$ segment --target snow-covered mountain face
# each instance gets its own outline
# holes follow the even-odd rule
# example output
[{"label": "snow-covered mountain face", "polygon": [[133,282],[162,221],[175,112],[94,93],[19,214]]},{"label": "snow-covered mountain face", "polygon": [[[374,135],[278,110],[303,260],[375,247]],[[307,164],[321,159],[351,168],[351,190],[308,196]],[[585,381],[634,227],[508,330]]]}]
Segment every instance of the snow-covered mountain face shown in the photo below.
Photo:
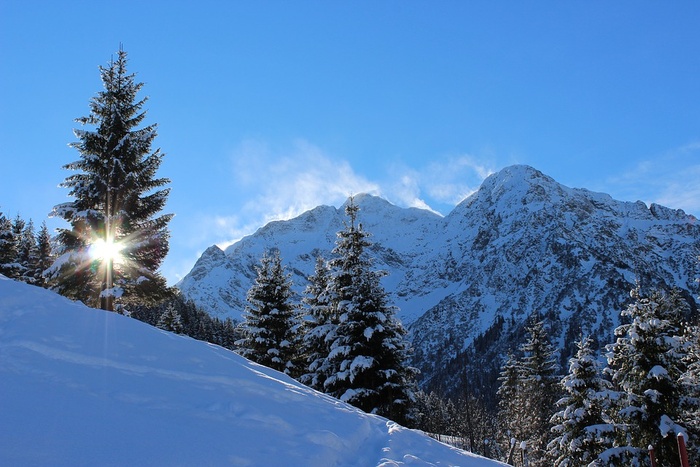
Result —
[{"label": "snow-covered mountain face", "polygon": [[[608,342],[636,280],[644,287],[681,288],[696,308],[693,293],[700,239],[700,225],[695,217],[663,206],[613,200],[609,195],[565,187],[530,166],[511,166],[487,178],[479,189],[444,218],[427,210],[399,208],[376,196],[356,195],[355,202],[360,208],[358,218],[374,243],[370,250],[376,268],[390,272],[383,284],[400,311],[398,315],[410,329],[417,363],[427,380],[446,369],[446,365],[478,340],[480,346],[516,345],[526,319],[536,311],[547,320],[553,336],[563,348],[583,334],[596,336],[602,345]],[[212,314],[240,319],[245,305],[245,296],[256,276],[255,269],[265,249],[278,248],[299,292],[303,291],[318,254],[329,259],[338,231],[344,228],[344,209],[321,206],[290,220],[271,223],[223,251],[214,246],[208,249],[179,286],[183,293]]]}]

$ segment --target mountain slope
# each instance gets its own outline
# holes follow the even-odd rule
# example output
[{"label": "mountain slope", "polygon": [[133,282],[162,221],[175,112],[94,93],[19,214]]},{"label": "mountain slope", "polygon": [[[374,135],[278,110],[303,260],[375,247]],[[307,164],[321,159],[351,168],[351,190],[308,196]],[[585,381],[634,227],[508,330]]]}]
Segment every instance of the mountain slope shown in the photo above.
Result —
[{"label": "mountain slope", "polygon": [[[423,370],[424,382],[436,377],[439,382],[460,368],[447,369],[451,363],[479,347],[493,365],[498,365],[498,356],[519,343],[525,322],[534,312],[543,317],[566,358],[571,340],[588,333],[607,344],[635,281],[646,287],[680,287],[694,307],[698,306],[692,297],[700,237],[700,224],[694,216],[658,205],[613,200],[609,195],[564,186],[529,166],[511,166],[487,178],[479,189],[444,218],[425,210],[399,208],[379,198],[363,195],[354,198],[360,209],[358,217],[375,243],[371,251],[376,267],[390,272],[383,282],[394,303],[400,308],[399,316],[410,329],[416,356],[416,364]],[[254,268],[265,248],[278,248],[300,292],[318,254],[328,258],[344,219],[343,210],[320,206],[292,220],[271,223],[222,252],[213,246],[200,259],[192,272],[179,285],[183,293],[212,313],[239,319],[245,304],[245,294],[255,278]]]},{"label": "mountain slope", "polygon": [[117,314],[90,309],[42,289],[12,281],[0,276],[0,459],[0,465],[235,465],[336,466],[457,465],[480,467],[503,465],[441,444],[424,435],[363,412],[310,389],[277,372],[252,363],[233,353],[212,345],[171,334]]}]

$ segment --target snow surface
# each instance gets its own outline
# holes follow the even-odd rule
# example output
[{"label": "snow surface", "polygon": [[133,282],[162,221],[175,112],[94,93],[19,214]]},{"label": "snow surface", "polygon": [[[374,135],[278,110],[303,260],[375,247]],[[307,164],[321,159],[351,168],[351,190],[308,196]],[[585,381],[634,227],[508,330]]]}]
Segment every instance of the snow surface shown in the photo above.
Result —
[{"label": "snow surface", "polygon": [[0,277],[0,465],[101,465],[125,465],[350,466],[394,466],[399,465],[488,467],[502,464],[442,444],[419,432],[401,427],[383,418],[367,414],[298,383],[280,373],[255,364],[223,348],[169,333],[120,315],[88,308],[45,290]]}]

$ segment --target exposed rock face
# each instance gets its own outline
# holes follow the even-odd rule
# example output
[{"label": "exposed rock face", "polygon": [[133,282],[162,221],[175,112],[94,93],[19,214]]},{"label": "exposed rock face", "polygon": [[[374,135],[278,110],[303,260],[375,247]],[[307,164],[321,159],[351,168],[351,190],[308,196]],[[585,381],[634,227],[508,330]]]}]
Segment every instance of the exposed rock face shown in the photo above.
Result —
[{"label": "exposed rock face", "polygon": [[[359,218],[374,244],[370,251],[377,268],[390,272],[383,284],[400,310],[399,316],[410,329],[417,364],[423,371],[425,381],[447,379],[451,360],[478,347],[478,354],[498,356],[500,350],[517,344],[525,320],[535,311],[545,318],[564,355],[571,340],[589,334],[607,344],[636,280],[644,287],[681,288],[695,308],[694,292],[700,239],[700,225],[695,217],[663,206],[613,200],[609,195],[565,187],[530,166],[511,166],[487,178],[478,191],[463,201],[446,218],[425,210],[400,208],[369,194],[354,197],[360,208]],[[178,287],[188,296],[212,314],[240,319],[247,291],[255,277],[255,267],[266,248],[278,248],[299,292],[304,288],[318,255],[328,258],[345,219],[343,210],[322,205],[291,220],[270,223],[223,251],[214,246],[208,249]]]}]

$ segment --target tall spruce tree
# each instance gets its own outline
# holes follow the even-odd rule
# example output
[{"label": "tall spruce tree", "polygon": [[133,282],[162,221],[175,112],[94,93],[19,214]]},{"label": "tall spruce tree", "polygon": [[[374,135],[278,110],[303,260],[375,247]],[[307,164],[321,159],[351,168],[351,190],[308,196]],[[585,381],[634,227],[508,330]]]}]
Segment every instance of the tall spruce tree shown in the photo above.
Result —
[{"label": "tall spruce tree", "polygon": [[528,329],[529,338],[522,347],[524,355],[522,362],[522,382],[525,395],[523,399],[525,422],[529,430],[529,435],[526,439],[531,458],[532,467],[543,466],[551,467],[551,460],[547,455],[546,449],[551,428],[550,420],[554,412],[554,407],[560,395],[558,384],[560,379],[557,352],[550,341],[544,322],[540,320],[531,325]]},{"label": "tall spruce tree", "polygon": [[317,257],[314,274],[308,278],[309,283],[304,292],[303,300],[303,306],[305,310],[304,319],[305,324],[302,339],[302,352],[305,363],[305,370],[300,377],[300,381],[319,391],[323,391],[325,380],[329,376],[331,367],[328,358],[330,350],[330,345],[334,339],[338,323],[337,315],[334,315],[329,298],[329,290],[330,272],[327,262],[321,257]]},{"label": "tall spruce tree", "polygon": [[651,444],[655,450],[657,465],[674,465],[678,459],[675,434],[688,431],[682,424],[682,399],[686,389],[682,385],[681,377],[685,370],[685,357],[687,353],[682,336],[682,321],[687,305],[678,292],[663,293],[656,291],[644,297],[638,287],[630,292],[634,301],[622,312],[622,316],[632,321],[624,324],[615,329],[616,342],[607,346],[608,372],[617,392],[612,414],[619,435],[611,447],[601,454],[601,459],[609,465],[645,465],[648,459],[647,448]]},{"label": "tall spruce tree", "polygon": [[13,221],[11,223],[11,232],[8,244],[8,257],[12,259],[8,265],[6,275],[14,279],[21,279],[25,271],[25,264],[23,264],[21,252],[23,236],[23,232],[27,223],[17,214]]},{"label": "tall spruce tree", "polygon": [[333,312],[339,317],[335,338],[331,344],[328,358],[333,372],[324,383],[326,392],[367,412],[382,415],[404,424],[409,423],[409,408],[413,399],[412,382],[415,370],[408,366],[408,348],[405,338],[406,331],[395,316],[395,308],[388,303],[388,297],[380,282],[383,272],[371,270],[371,262],[363,251],[372,244],[366,239],[369,235],[357,221],[358,207],[351,197],[344,210],[350,219],[345,229],[339,232],[334,253],[336,257],[331,260],[332,273],[329,286]]},{"label": "tall spruce tree", "polygon": [[90,114],[76,121],[93,129],[74,130],[79,141],[71,144],[80,154],[80,160],[64,165],[65,169],[77,171],[61,184],[75,200],[55,206],[53,215],[65,219],[70,225],[69,229],[60,229],[58,234],[59,256],[49,272],[53,287],[62,294],[108,310],[114,309],[115,301],[126,305],[131,301],[163,298],[166,292],[165,281],[157,271],[168,251],[169,230],[167,226],[172,216],[159,214],[165,205],[170,189],[158,189],[169,183],[168,179],[155,177],[164,155],[159,149],[151,152],[151,146],[157,134],[155,124],[139,127],[147,113],[142,109],[148,98],[139,99],[137,95],[144,84],[135,81],[135,75],[127,73],[127,53],[120,48],[116,60],[111,61],[108,67],[99,67],[104,88],[90,101]]},{"label": "tall spruce tree", "polygon": [[20,279],[26,283],[35,284],[37,273],[38,252],[36,240],[36,235],[33,222],[31,218],[25,225],[17,242],[18,263],[22,266]]},{"label": "tall spruce tree", "polygon": [[43,222],[36,237],[36,241],[37,255],[34,274],[36,285],[44,287],[45,283],[44,272],[50,267],[53,262],[53,253],[50,234],[45,222]]},{"label": "tall spruce tree", "polygon": [[295,371],[296,354],[297,350],[294,345],[296,341],[296,307],[291,301],[292,294],[290,276],[286,273],[278,249],[271,254],[265,253],[258,268],[255,282],[247,294],[247,305],[241,327],[245,336],[237,343],[240,347],[240,353],[251,360],[274,369],[292,375]]},{"label": "tall spruce tree", "polygon": [[687,427],[689,433],[688,452],[692,465],[700,465],[700,327],[695,325],[688,328],[685,337],[688,350],[684,360],[686,367],[680,381],[683,387],[683,395],[681,399],[681,424]]},{"label": "tall spruce tree", "polygon": [[602,368],[591,347],[592,341],[589,337],[577,342],[578,352],[569,361],[569,372],[561,381],[565,396],[556,403],[562,409],[552,417],[554,439],[549,443],[548,448],[554,466],[561,467],[586,466],[596,461],[600,453],[610,444],[614,434],[614,426],[606,420],[604,415],[608,407],[610,383],[602,377]]},{"label": "tall spruce tree", "polygon": [[502,366],[498,380],[499,382],[499,387],[497,391],[498,401],[498,419],[504,435],[504,446],[509,446],[511,438],[518,440],[524,440],[527,434],[527,428],[524,422],[524,415],[522,398],[527,396],[524,392],[522,386],[521,367],[521,363],[514,353],[510,352]]},{"label": "tall spruce tree", "polygon": [[16,257],[15,244],[12,226],[12,221],[6,217],[0,211],[0,273],[8,277],[13,277],[14,271],[16,268]]},{"label": "tall spruce tree", "polygon": [[[688,446],[688,452],[692,465],[700,465],[700,318],[696,316],[695,320],[686,328],[684,339],[687,346],[687,355],[684,360],[686,368],[681,378],[681,383],[684,388],[684,395],[681,401],[682,407],[682,412],[681,421],[688,429],[691,441]],[[700,287],[700,275],[695,280],[696,284]],[[700,256],[697,260],[698,267],[700,265]],[[700,295],[695,298],[700,299]]]},{"label": "tall spruce tree", "polygon": [[560,398],[557,384],[559,380],[556,350],[549,341],[546,329],[543,321],[539,320],[527,328],[528,338],[519,349],[523,356],[518,359],[511,355],[502,369],[500,378],[501,384],[498,392],[500,403],[499,417],[510,435],[520,442],[526,442],[531,466],[551,466],[551,461],[548,457],[546,449],[551,427],[550,419],[554,413],[555,402]]}]

